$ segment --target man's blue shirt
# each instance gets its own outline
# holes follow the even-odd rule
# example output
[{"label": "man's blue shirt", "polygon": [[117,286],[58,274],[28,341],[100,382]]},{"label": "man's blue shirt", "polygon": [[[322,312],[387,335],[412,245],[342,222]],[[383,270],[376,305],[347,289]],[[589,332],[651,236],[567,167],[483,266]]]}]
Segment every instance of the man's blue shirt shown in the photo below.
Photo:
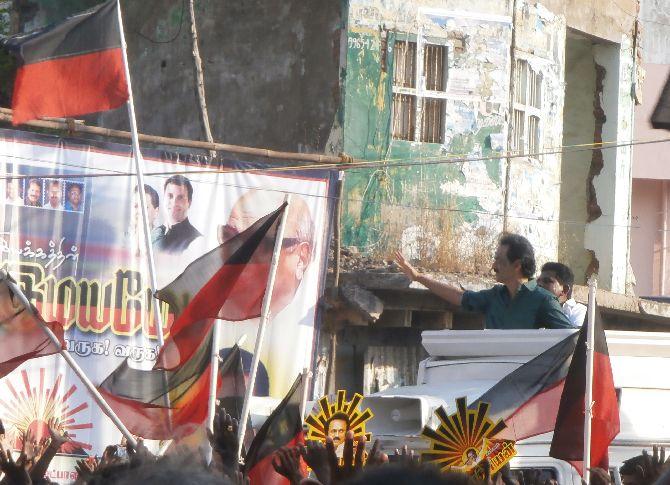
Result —
[{"label": "man's blue shirt", "polygon": [[562,310],[556,297],[545,289],[538,286],[536,280],[532,279],[520,286],[514,298],[512,299],[506,286],[501,284],[496,285],[489,289],[478,291],[465,291],[462,297],[461,307],[466,310],[485,314],[486,328],[495,329],[522,329],[545,328],[573,328]]}]

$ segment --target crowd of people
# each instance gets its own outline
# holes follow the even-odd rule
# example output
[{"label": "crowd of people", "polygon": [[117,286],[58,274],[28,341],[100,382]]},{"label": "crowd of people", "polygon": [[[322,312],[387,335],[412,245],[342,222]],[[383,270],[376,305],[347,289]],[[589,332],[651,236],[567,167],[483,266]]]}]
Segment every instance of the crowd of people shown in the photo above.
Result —
[{"label": "crowd of people", "polygon": [[[349,430],[345,435],[343,457],[338,459],[332,438],[328,437],[325,441],[308,441],[293,447],[280,448],[270,456],[274,470],[292,485],[412,485],[555,485],[556,480],[533,470],[514,470],[507,465],[491,476],[488,465],[484,463],[485,476],[477,478],[464,473],[442,471],[433,465],[420,463],[419,454],[406,448],[386,454],[376,439],[370,447],[363,436],[356,439]],[[76,465],[77,479],[76,484],[88,485],[119,484],[167,485],[174,484],[184,485],[199,484],[245,485],[250,483],[244,459],[238,460],[238,423],[219,405],[217,409],[212,432],[208,432],[212,452],[211,457],[192,453],[184,448],[176,447],[175,451],[162,456],[153,455],[139,438],[137,446],[125,445],[109,445],[100,458],[94,457],[79,460]],[[22,439],[21,450],[16,458],[4,441],[4,428],[0,427],[0,469],[3,474],[0,485],[32,485],[52,483],[45,475],[48,467],[62,445],[69,440],[67,433],[58,433],[56,424],[49,422],[49,437],[37,440],[28,433]],[[624,485],[670,484],[670,457],[666,462],[664,448],[654,447],[652,456],[646,452],[623,463],[620,473]],[[609,471],[591,468],[590,483],[596,485],[607,485],[613,483]]]}]

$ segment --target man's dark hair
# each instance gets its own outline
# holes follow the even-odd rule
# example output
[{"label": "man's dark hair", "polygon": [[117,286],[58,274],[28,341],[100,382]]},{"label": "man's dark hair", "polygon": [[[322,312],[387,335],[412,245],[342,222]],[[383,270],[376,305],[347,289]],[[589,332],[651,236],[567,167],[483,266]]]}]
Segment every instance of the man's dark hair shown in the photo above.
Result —
[{"label": "man's dark hair", "polygon": [[192,200],[193,188],[189,179],[182,175],[173,175],[167,179],[164,185],[164,190],[167,188],[168,184],[171,184],[179,186],[186,187],[187,191],[188,198],[189,204]]},{"label": "man's dark hair", "polygon": [[522,274],[525,278],[531,278],[534,276],[536,269],[536,265],[534,251],[533,247],[529,241],[524,237],[520,235],[511,233],[508,233],[503,235],[499,241],[499,245],[503,245],[507,246],[507,258],[510,263],[517,261],[520,261]]},{"label": "man's dark hair", "polygon": [[76,188],[75,187],[79,189],[80,194],[83,193],[83,184],[76,182],[72,182],[68,183],[66,191],[69,192],[72,188]]},{"label": "man's dark hair", "polygon": [[36,185],[40,186],[41,189],[41,183],[39,179],[34,178],[29,180],[28,186],[33,185],[33,184]]},{"label": "man's dark hair", "polygon": [[[152,207],[155,209],[159,208],[159,196],[157,192],[154,188],[147,184],[144,184],[144,188],[145,194],[149,196],[151,203]],[[137,186],[134,191],[137,192]]]},{"label": "man's dark hair", "polygon": [[555,262],[547,262],[542,266],[541,270],[542,272],[547,271],[554,273],[556,278],[562,286],[568,286],[569,290],[573,288],[574,282],[574,275],[572,271],[568,266],[561,263]]}]

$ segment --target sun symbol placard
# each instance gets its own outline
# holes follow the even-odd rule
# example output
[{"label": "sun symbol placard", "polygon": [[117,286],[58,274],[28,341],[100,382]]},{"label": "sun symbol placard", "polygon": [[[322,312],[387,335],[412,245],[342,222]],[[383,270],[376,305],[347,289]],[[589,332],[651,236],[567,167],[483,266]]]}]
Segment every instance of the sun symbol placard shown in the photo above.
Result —
[{"label": "sun symbol placard", "polygon": [[[496,458],[496,464],[502,460],[496,454],[504,450],[507,455],[510,447],[506,445],[499,450],[492,445],[502,441],[491,439],[506,427],[504,421],[500,420],[496,423],[487,415],[490,404],[481,402],[477,409],[467,409],[466,398],[458,398],[456,402],[456,412],[448,416],[443,406],[434,411],[440,421],[440,425],[434,430],[425,426],[421,436],[430,441],[430,449],[422,452],[422,461],[438,465],[443,472],[454,468],[463,471],[472,472],[478,463],[486,457],[493,464],[492,458]],[[498,468],[510,460],[506,459]],[[493,452],[497,456],[488,456]]]},{"label": "sun symbol placard", "polygon": [[0,393],[0,413],[11,443],[15,449],[20,449],[24,433],[29,430],[37,441],[45,437],[49,437],[48,421],[55,417],[58,421],[58,432],[67,431],[70,440],[61,447],[60,454],[86,455],[88,450],[92,449],[91,444],[77,439],[77,431],[94,428],[92,423],[83,423],[78,420],[77,414],[88,408],[88,403],[84,402],[73,406],[72,402],[78,386],[72,385],[66,390],[62,385],[63,375],[59,373],[50,388],[45,382],[45,368],[39,368],[39,382],[32,382],[26,370],[20,370],[21,381],[13,384],[17,372],[5,379],[4,384],[9,392]]},{"label": "sun symbol placard", "polygon": [[335,402],[331,403],[327,395],[318,400],[320,409],[319,412],[314,411],[307,417],[305,421],[308,427],[308,433],[307,438],[311,440],[317,440],[325,442],[327,436],[328,436],[332,426],[342,424],[343,432],[351,430],[354,434],[354,440],[364,435],[369,443],[372,434],[366,432],[366,422],[373,418],[373,412],[368,408],[361,411],[360,406],[363,396],[356,392],[350,402],[346,400],[346,390],[338,390]]}]

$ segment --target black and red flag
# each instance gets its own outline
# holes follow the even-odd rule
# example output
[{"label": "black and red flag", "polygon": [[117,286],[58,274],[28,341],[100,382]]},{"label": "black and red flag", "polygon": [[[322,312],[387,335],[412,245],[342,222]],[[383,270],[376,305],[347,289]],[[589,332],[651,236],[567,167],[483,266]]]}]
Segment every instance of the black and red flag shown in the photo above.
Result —
[{"label": "black and red flag", "polygon": [[226,412],[234,418],[239,420],[241,417],[243,404],[246,393],[246,380],[243,367],[241,352],[239,346],[235,345],[227,354],[221,363],[219,369],[219,374],[221,377],[221,384],[217,391],[217,397],[220,402],[220,406],[226,409]]},{"label": "black and red flag", "polygon": [[269,274],[278,225],[287,204],[285,202],[275,211],[261,218],[249,227],[191,263],[173,282],[156,293],[157,298],[168,303],[175,319],[170,330],[170,336],[161,350],[154,368],[159,369],[175,369],[188,360],[199,346],[203,336],[211,329],[214,319],[218,318],[229,321],[239,321],[259,317]]},{"label": "black and red flag", "polygon": [[[64,333],[62,325],[57,322],[44,322],[35,309],[31,312],[24,305],[10,287],[5,280],[0,280],[0,378],[4,377],[24,362],[33,358],[50,355],[60,352],[64,344]],[[48,326],[60,341],[60,346],[55,345],[45,333],[42,327],[43,324]]]},{"label": "black and red flag", "polygon": [[518,368],[503,378],[477,400],[468,406],[476,410],[481,401],[490,404],[489,413],[493,420],[504,419],[507,426],[497,437],[515,440],[519,440],[554,430],[561,395],[577,343],[579,332],[574,332],[547,350]]},{"label": "black and red flag", "polygon": [[274,453],[282,447],[292,447],[304,442],[304,437],[300,407],[304,388],[303,375],[301,374],[296,380],[287,395],[262,425],[252,442],[247,453],[244,466],[251,485],[289,485],[289,480],[276,472],[272,464]]},{"label": "black and red flag", "polygon": [[104,380],[98,388],[110,406],[130,431],[134,434],[149,439],[175,439],[188,435],[207,419],[208,412],[208,402],[211,374],[212,331],[210,331],[189,360],[174,371],[136,369],[130,366],[127,359]]},{"label": "black and red flag", "polygon": [[127,101],[129,95],[121,48],[121,40],[117,0],[110,0],[94,8],[68,18],[62,22],[30,33],[17,35],[3,39],[2,44],[17,58],[18,68],[14,86],[12,101],[13,117],[11,122],[15,125],[41,117],[70,117],[117,108]]},{"label": "black and red flag", "polygon": [[[549,455],[569,462],[583,475],[586,374],[587,348],[587,326],[585,323],[580,331],[579,338],[564,386]],[[594,325],[594,343],[593,366],[591,437],[590,466],[608,469],[608,446],[619,432],[620,426],[618,401],[614,384],[606,338],[600,313],[597,309]]]}]

